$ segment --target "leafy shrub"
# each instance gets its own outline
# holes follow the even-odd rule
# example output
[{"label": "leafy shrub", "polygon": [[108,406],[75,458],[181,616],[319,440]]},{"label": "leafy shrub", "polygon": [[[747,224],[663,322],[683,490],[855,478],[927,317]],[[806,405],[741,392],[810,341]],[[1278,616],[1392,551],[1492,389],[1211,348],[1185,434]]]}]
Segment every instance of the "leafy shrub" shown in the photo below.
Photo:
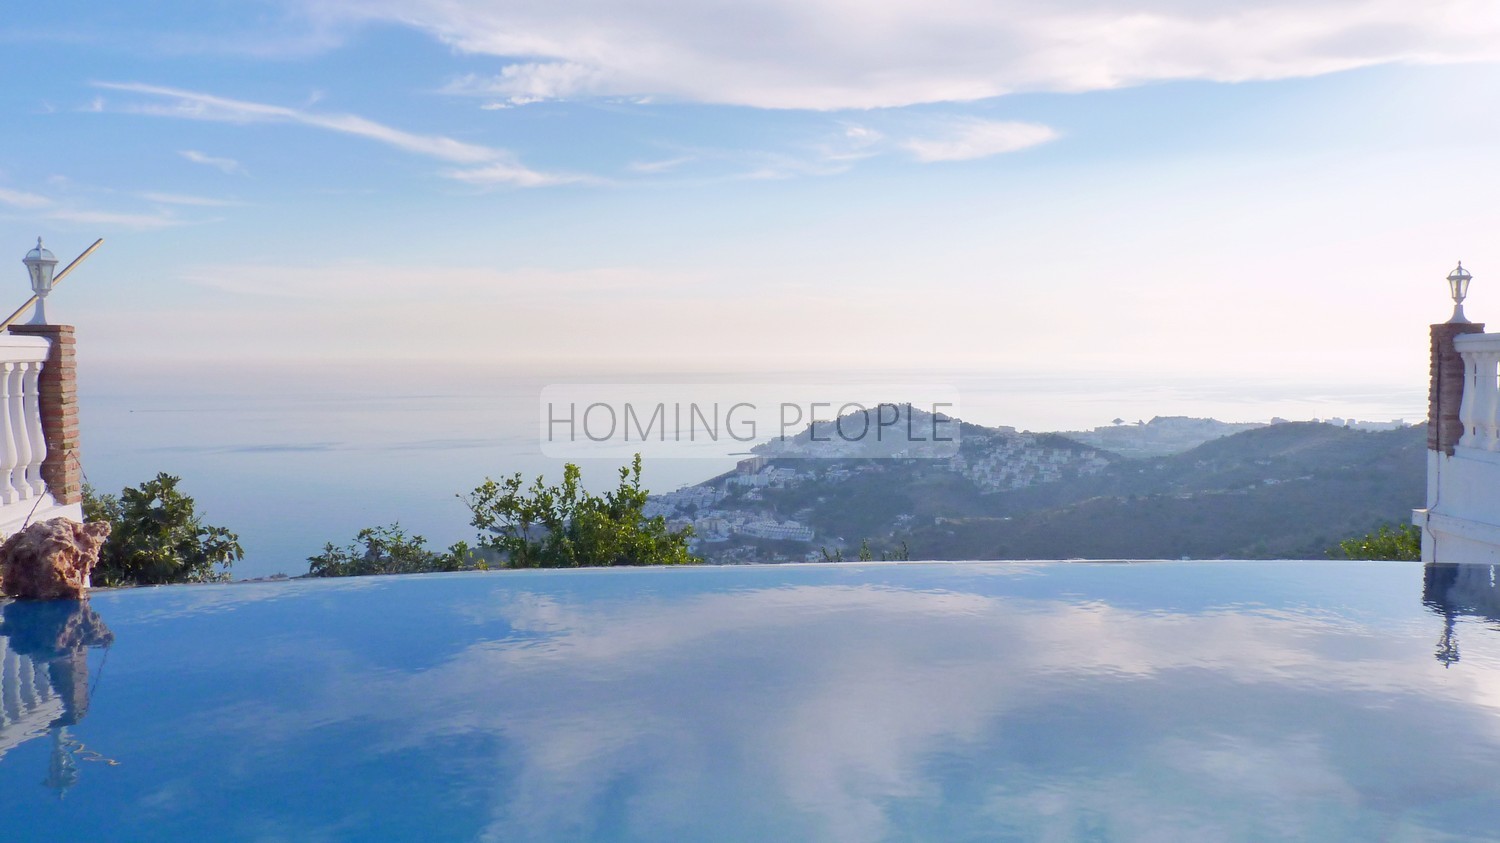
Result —
[{"label": "leafy shrub", "polygon": [[668,531],[664,518],[643,516],[648,493],[641,485],[641,459],[638,453],[630,466],[620,468],[618,488],[602,496],[591,495],[581,488],[581,472],[576,464],[566,464],[561,484],[548,486],[540,476],[527,488],[519,473],[498,482],[488,478],[464,500],[471,513],[471,524],[479,530],[478,546],[499,555],[510,568],[694,564],[702,561],[686,549],[693,530]]},{"label": "leafy shrub", "polygon": [[1377,530],[1362,537],[1351,538],[1340,542],[1337,548],[1329,553],[1333,557],[1361,560],[1400,560],[1419,561],[1421,557],[1421,530],[1413,524],[1396,525],[1383,524]]},{"label": "leafy shrub", "polygon": [[343,549],[328,543],[321,554],[309,558],[309,576],[324,577],[419,573],[456,571],[488,567],[474,559],[464,542],[457,543],[444,553],[436,553],[427,549],[424,537],[418,535],[408,536],[398,523],[385,527],[366,528],[360,531],[354,541]]},{"label": "leafy shrub", "polygon": [[83,507],[86,521],[109,521],[112,529],[93,574],[94,584],[111,586],[228,581],[232,563],[244,557],[237,535],[224,528],[204,524],[195,510],[194,500],[177,490],[179,477],[163,473],[135,488],[124,488],[119,495],[100,495],[85,485]]}]

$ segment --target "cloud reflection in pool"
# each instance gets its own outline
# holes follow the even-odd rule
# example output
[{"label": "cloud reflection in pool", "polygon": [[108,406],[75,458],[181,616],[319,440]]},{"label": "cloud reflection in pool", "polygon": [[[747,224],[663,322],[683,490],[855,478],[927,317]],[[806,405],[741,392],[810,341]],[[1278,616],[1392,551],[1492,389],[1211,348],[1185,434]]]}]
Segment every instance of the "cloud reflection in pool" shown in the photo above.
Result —
[{"label": "cloud reflection in pool", "polygon": [[[1159,563],[1122,565],[871,565],[460,575],[102,593],[94,601],[119,638],[86,728],[123,763],[74,790],[67,810],[38,809],[27,816],[70,834],[118,825],[137,837],[194,839],[211,827],[218,839],[747,840],[1109,840],[1486,838],[1500,816],[1500,640],[1485,617],[1456,617],[1464,658],[1448,666],[1432,656],[1446,619],[1424,599],[1423,567],[1398,563]],[[0,791],[41,800],[8,757],[0,766]]]}]

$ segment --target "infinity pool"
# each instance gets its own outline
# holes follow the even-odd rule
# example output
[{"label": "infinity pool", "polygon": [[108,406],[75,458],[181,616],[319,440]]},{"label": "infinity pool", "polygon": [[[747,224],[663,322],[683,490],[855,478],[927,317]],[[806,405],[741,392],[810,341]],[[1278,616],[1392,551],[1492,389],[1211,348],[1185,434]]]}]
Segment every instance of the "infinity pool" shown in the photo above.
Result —
[{"label": "infinity pool", "polygon": [[1412,562],[869,564],[462,574],[101,591],[89,603],[3,606],[3,714],[0,718],[0,840],[504,841],[1500,840],[1500,597],[1491,568],[1426,567]]}]

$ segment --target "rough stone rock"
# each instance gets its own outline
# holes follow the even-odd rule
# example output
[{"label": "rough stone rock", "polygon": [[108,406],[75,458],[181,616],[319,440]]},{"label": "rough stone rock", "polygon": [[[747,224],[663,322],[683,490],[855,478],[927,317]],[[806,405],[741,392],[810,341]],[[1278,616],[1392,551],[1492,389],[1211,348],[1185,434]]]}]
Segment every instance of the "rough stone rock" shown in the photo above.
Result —
[{"label": "rough stone rock", "polygon": [[81,599],[86,596],[90,573],[97,563],[100,549],[110,533],[110,525],[106,522],[80,523],[60,517],[31,524],[0,543],[0,594],[20,599]]}]

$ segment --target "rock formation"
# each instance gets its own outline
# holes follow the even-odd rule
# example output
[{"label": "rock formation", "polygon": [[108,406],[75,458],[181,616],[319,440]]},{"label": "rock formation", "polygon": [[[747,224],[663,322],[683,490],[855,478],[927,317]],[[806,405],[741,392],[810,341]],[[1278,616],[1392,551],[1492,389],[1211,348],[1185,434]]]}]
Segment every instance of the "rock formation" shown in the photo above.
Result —
[{"label": "rock formation", "polygon": [[90,573],[97,563],[100,549],[110,533],[110,525],[106,522],[80,523],[60,517],[31,524],[0,544],[0,594],[21,599],[81,599],[86,596]]}]

